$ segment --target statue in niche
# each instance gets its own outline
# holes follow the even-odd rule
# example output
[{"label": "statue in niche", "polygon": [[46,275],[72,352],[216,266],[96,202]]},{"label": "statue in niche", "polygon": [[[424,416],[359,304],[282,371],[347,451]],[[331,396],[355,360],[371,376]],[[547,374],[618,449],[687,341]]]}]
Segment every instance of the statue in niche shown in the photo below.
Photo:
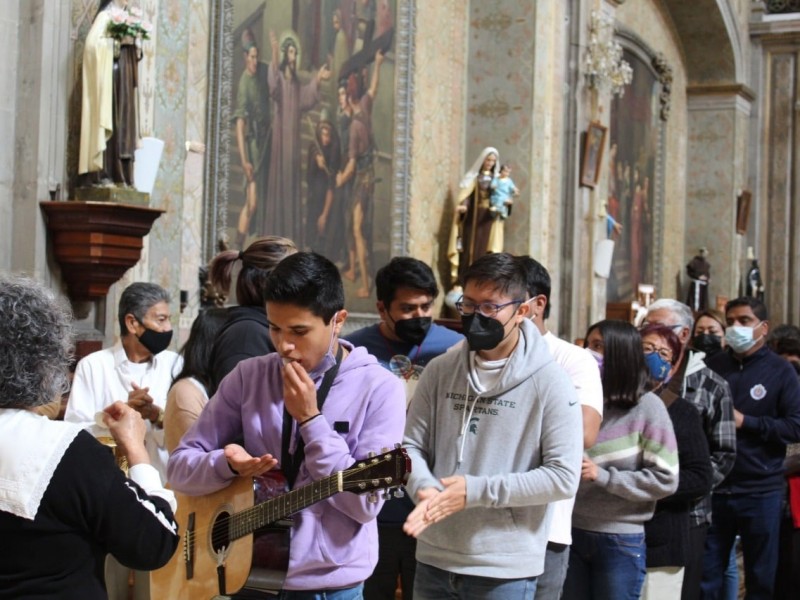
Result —
[{"label": "statue in niche", "polygon": [[747,273],[746,278],[745,295],[755,298],[763,302],[765,294],[765,287],[761,275],[760,268],[758,264],[758,260],[755,258],[752,247],[748,247],[747,259],[751,261],[751,266]]},{"label": "statue in niche", "polygon": [[86,39],[83,57],[81,124],[79,163],[78,173],[80,185],[133,186],[133,169],[137,138],[136,91],[138,78],[138,63],[143,55],[137,39],[148,39],[151,25],[141,18],[141,11],[135,7],[128,10],[128,0],[102,0]]},{"label": "statue in niche", "polygon": [[690,306],[694,312],[698,312],[705,311],[708,307],[708,284],[710,280],[710,272],[711,266],[707,260],[708,250],[704,247],[699,249],[698,253],[686,266],[687,273],[690,279],[690,285],[686,304]]},{"label": "statue in niche", "polygon": [[454,281],[459,281],[464,271],[473,261],[490,252],[501,252],[503,248],[497,246],[498,241],[502,245],[502,236],[491,236],[492,229],[495,219],[491,209],[492,182],[499,177],[499,153],[495,147],[486,147],[472,166],[463,177],[459,185],[458,204],[456,208],[454,228],[451,233],[448,255],[451,265],[451,275]]}]

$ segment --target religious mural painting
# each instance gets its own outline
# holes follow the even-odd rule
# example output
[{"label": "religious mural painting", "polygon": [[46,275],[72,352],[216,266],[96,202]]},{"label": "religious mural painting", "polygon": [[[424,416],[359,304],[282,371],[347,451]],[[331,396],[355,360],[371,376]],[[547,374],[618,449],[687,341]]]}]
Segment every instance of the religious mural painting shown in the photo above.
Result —
[{"label": "religious mural painting", "polygon": [[[392,256],[393,168],[395,149],[397,1],[393,0],[238,0],[226,5],[229,32],[225,41],[232,49],[229,72],[220,74],[231,82],[227,87],[227,120],[221,123],[220,137],[227,136],[227,144],[217,145],[226,154],[227,172],[218,175],[227,179],[226,200],[215,234],[226,239],[230,247],[243,247],[261,235],[279,235],[293,239],[299,248],[319,252],[337,264],[344,280],[348,309],[374,312],[374,272]],[[212,83],[211,95],[220,88]]]},{"label": "religious mural painting", "polygon": [[[625,90],[624,95],[615,97],[611,105],[608,158],[603,168],[608,168],[608,214],[611,218],[607,234],[616,241],[606,297],[609,302],[628,301],[636,298],[639,284],[654,284],[654,261],[653,250],[654,240],[656,173],[660,129],[659,110],[660,85],[655,74],[648,64],[636,54],[626,49],[623,57],[633,68],[632,82]],[[612,227],[615,221],[621,227]]]}]

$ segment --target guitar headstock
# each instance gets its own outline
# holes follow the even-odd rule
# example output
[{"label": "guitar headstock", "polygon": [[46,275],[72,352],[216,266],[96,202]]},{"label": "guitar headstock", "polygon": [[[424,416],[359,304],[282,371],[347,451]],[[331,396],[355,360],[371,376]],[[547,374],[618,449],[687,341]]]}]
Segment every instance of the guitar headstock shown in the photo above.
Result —
[{"label": "guitar headstock", "polygon": [[[341,472],[343,486],[343,490],[359,494],[381,490],[388,490],[399,487],[407,482],[408,476],[411,471],[411,461],[404,449],[398,443],[395,449],[378,455],[372,455],[353,464],[351,468]],[[373,501],[378,501],[376,496]]]}]

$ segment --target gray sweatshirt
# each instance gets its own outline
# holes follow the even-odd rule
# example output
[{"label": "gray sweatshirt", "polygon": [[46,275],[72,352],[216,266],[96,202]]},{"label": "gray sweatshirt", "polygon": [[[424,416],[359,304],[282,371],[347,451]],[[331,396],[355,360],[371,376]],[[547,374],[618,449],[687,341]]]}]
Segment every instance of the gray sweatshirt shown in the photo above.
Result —
[{"label": "gray sweatshirt", "polygon": [[530,320],[522,322],[520,339],[495,387],[480,395],[466,343],[431,361],[421,377],[408,412],[404,443],[412,460],[412,471],[407,489],[416,502],[418,490],[430,487],[442,488],[440,478],[462,474],[466,480],[466,509],[428,527],[418,539],[417,556],[418,561],[450,572],[505,579],[533,577],[542,573],[549,526],[548,503],[573,496],[578,486],[582,453],[582,422],[580,405],[571,381],[551,357],[546,343]]}]

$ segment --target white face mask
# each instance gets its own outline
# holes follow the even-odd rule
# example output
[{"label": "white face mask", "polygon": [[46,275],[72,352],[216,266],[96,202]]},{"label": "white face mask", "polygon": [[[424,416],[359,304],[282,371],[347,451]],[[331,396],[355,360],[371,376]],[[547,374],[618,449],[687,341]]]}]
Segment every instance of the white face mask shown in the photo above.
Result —
[{"label": "white face mask", "polygon": [[730,326],[726,328],[725,335],[726,344],[731,347],[733,351],[739,354],[743,354],[752,348],[761,338],[754,339],[754,329],[762,323],[760,322],[753,327],[745,326]]},{"label": "white face mask", "polygon": [[338,310],[331,319],[331,333],[328,350],[318,365],[308,372],[309,376],[313,381],[321,377],[331,368],[336,364],[336,358],[333,353],[333,347],[335,338],[336,322],[339,312]]}]

